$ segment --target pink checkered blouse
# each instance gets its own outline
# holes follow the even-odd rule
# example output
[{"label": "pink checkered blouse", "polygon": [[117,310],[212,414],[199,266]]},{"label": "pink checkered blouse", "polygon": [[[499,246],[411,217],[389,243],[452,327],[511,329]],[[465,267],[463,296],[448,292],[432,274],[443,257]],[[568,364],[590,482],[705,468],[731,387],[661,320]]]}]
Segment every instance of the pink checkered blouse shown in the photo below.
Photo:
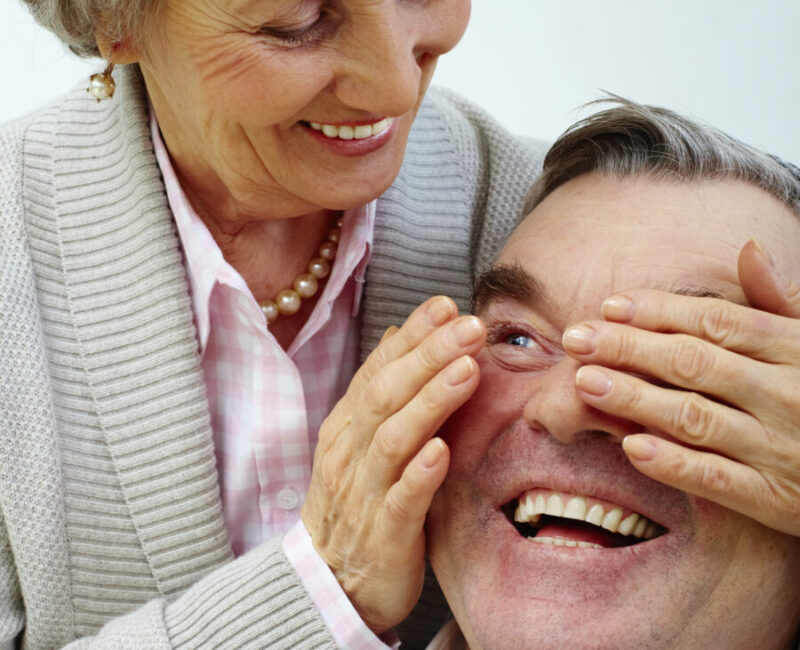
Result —
[{"label": "pink checkered blouse", "polygon": [[[225,523],[234,554],[241,555],[274,535],[284,535],[283,547],[340,647],[358,649],[384,649],[388,646],[367,628],[323,560],[317,554],[298,515],[309,483],[313,453],[320,425],[345,390],[355,370],[358,358],[359,330],[358,307],[372,240],[375,203],[346,211],[335,264],[311,316],[286,352],[268,331],[264,315],[242,277],[225,259],[210,233],[184,195],[160,134],[155,114],[151,108],[151,129],[155,150],[183,250],[209,403]],[[383,635],[388,644],[397,648],[396,637],[391,633]]]}]

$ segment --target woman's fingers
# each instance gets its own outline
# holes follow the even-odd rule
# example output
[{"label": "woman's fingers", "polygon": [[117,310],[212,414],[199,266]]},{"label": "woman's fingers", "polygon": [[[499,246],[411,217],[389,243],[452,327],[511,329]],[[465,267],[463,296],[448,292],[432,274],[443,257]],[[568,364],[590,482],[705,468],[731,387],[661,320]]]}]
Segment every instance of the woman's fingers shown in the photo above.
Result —
[{"label": "woman's fingers", "polygon": [[649,434],[637,434],[624,438],[623,449],[632,463],[639,471],[653,479],[694,495],[707,499],[756,520],[764,525],[800,537],[800,469],[780,476],[766,474],[750,466],[713,453],[692,449]]},{"label": "woman's fingers", "polygon": [[[736,460],[745,460],[750,464],[758,464],[768,460],[769,451],[763,430],[756,419],[750,415],[714,401],[694,392],[677,390],[658,386],[628,374],[596,366],[584,366],[576,373],[576,385],[585,403],[611,415],[631,420],[647,428],[668,433],[682,443],[720,452]],[[753,435],[761,430],[762,435]]]},{"label": "woman's fingers", "polygon": [[353,427],[354,412],[363,406],[365,393],[370,397],[376,411],[380,411],[380,404],[391,409],[394,387],[375,385],[373,380],[385,367],[415,349],[433,333],[457,317],[457,309],[453,300],[445,296],[434,296],[415,309],[400,329],[394,326],[387,329],[379,343],[353,377],[344,396],[336,405],[320,430],[317,450],[325,452],[332,446],[338,444],[343,433],[348,432],[347,443],[358,442],[361,447],[367,444],[378,423],[374,420],[366,423],[363,418]]},{"label": "woman's fingers", "polygon": [[591,321],[566,329],[562,340],[565,350],[573,357],[586,364],[596,364],[642,374],[671,385],[708,394],[732,403],[749,412],[782,390],[783,374],[779,366],[769,366],[772,381],[765,381],[764,369],[767,365],[697,338],[683,334],[663,334],[602,321]]},{"label": "woman's fingers", "polygon": [[796,318],[800,317],[800,284],[791,279],[787,279],[777,270],[772,262],[756,240],[752,239],[745,244],[738,258],[738,272],[740,284],[751,306],[765,311],[784,316]]},{"label": "woman's fingers", "polygon": [[438,328],[452,320],[458,316],[458,310],[453,300],[445,296],[434,296],[415,309],[405,322],[401,328],[391,327],[385,332],[379,344],[370,354],[357,373],[355,377],[362,381],[368,382],[375,373],[388,364],[406,354],[421,343],[428,336]]},{"label": "woman's fingers", "polygon": [[433,299],[414,312],[400,329],[389,329],[365,367],[357,373],[344,396],[321,427],[308,495],[301,516],[314,544],[367,624],[375,631],[382,631],[407,615],[419,595],[424,573],[424,520],[432,497],[446,475],[449,455],[443,441],[431,438],[445,419],[473,393],[479,381],[479,367],[472,357],[482,348],[486,333],[482,322],[473,316],[457,317],[454,304],[448,299]]},{"label": "woman's fingers", "polygon": [[479,366],[471,356],[463,356],[451,363],[433,378],[397,412],[379,426],[369,447],[366,458],[366,476],[374,491],[386,490],[397,480],[410,460],[436,432],[450,415],[468,400],[477,388],[479,381]]},{"label": "woman's fingers", "polygon": [[485,328],[479,319],[473,316],[463,316],[432,332],[422,341],[403,355],[382,367],[366,382],[362,383],[359,398],[363,410],[382,420],[398,410],[420,391],[422,387],[444,368],[458,358],[466,354],[476,354],[482,347],[485,335]]},{"label": "woman's fingers", "polygon": [[409,546],[415,543],[422,534],[424,524],[433,496],[445,478],[449,464],[449,448],[440,438],[432,438],[422,448],[404,470],[401,478],[387,492],[384,510],[384,519],[387,539],[396,540],[398,544]]},{"label": "woman's fingers", "polygon": [[604,302],[601,310],[605,321],[628,324],[652,332],[683,333],[711,343],[731,351],[769,362],[800,356],[800,334],[797,321],[735,304],[725,299],[680,295],[654,290],[639,290],[613,296]]},{"label": "woman's fingers", "polygon": [[[477,354],[485,338],[485,328],[479,319],[473,316],[464,316],[447,323],[432,332],[416,346],[376,371],[367,381],[362,377],[355,377],[342,407],[350,410],[349,417],[354,424],[349,433],[351,445],[365,446],[371,443],[376,430],[418,396],[431,411],[431,416],[437,416],[442,408],[448,409],[453,400],[453,384],[445,381],[443,377],[437,380],[438,392],[424,388],[447,367],[446,375],[451,377],[460,370],[473,372],[476,364],[464,359],[449,369],[450,364],[464,356]],[[396,338],[402,335],[402,330],[392,337]]]}]

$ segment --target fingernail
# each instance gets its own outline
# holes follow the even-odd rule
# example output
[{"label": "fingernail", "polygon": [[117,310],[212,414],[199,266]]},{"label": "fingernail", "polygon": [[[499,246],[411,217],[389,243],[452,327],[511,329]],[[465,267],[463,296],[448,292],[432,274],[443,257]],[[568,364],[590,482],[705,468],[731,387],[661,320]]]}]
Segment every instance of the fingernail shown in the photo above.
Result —
[{"label": "fingernail", "polygon": [[771,256],[762,246],[759,241],[755,238],[751,238],[750,242],[751,241],[758,252],[761,255],[771,268],[775,269],[774,261]]},{"label": "fingernail", "polygon": [[465,356],[452,363],[446,370],[445,377],[449,385],[454,386],[460,385],[468,379],[474,374],[475,366],[475,362],[471,357]]},{"label": "fingernail", "polygon": [[453,303],[445,297],[441,296],[434,299],[427,307],[426,314],[429,321],[433,326],[439,326],[447,322],[453,316]]},{"label": "fingernail", "polygon": [[423,465],[428,468],[435,466],[441,458],[444,450],[444,444],[442,440],[438,438],[434,438],[424,446],[420,459]]},{"label": "fingernail", "polygon": [[757,239],[753,238],[750,240],[758,252],[765,260],[773,272],[778,283],[783,285],[783,289],[788,293],[794,293],[796,289],[794,281],[790,278],[785,278],[784,276],[776,266],[772,257],[761,245]]},{"label": "fingernail", "polygon": [[466,346],[476,342],[482,335],[483,330],[480,320],[473,316],[465,318],[456,324],[454,331],[455,337],[459,345]]},{"label": "fingernail", "polygon": [[389,326],[391,327],[387,328],[382,336],[380,341],[382,342],[387,339],[394,335],[400,329],[395,326]]},{"label": "fingernail", "polygon": [[657,447],[649,440],[638,435],[630,435],[623,438],[622,445],[623,449],[628,456],[634,459],[642,461],[648,461],[654,459],[657,454]]},{"label": "fingernail", "polygon": [[612,384],[610,376],[605,372],[597,368],[585,366],[579,369],[576,375],[576,383],[579,388],[591,394],[598,396],[602,396],[606,394],[610,391]]},{"label": "fingernail", "polygon": [[624,296],[613,296],[605,300],[601,308],[601,312],[604,318],[608,320],[624,322],[630,321],[633,317],[635,312],[635,302]]},{"label": "fingernail", "polygon": [[587,354],[592,352],[594,348],[594,339],[597,332],[592,328],[585,325],[581,325],[568,328],[564,333],[562,337],[562,345],[569,351],[580,354]]}]

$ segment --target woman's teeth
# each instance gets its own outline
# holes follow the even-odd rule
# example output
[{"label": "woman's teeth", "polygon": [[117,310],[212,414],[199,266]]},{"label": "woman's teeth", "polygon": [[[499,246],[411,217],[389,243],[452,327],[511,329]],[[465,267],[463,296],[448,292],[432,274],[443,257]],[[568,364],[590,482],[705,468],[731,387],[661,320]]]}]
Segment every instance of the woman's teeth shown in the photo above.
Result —
[{"label": "woman's teeth", "polygon": [[337,138],[345,140],[363,139],[377,135],[385,131],[391,126],[392,118],[385,118],[375,123],[355,126],[344,125],[340,126],[310,122],[309,124],[313,130],[320,131],[329,138]]},{"label": "woman's teeth", "polygon": [[[576,495],[566,498],[559,493],[540,490],[534,490],[526,493],[520,497],[514,516],[515,522],[534,524],[539,521],[541,515],[545,515],[587,522],[616,534],[644,539],[651,539],[659,533],[659,526],[646,517],[632,511],[623,518],[624,511],[621,507],[601,504],[588,497]],[[595,502],[588,506],[587,499]]]}]

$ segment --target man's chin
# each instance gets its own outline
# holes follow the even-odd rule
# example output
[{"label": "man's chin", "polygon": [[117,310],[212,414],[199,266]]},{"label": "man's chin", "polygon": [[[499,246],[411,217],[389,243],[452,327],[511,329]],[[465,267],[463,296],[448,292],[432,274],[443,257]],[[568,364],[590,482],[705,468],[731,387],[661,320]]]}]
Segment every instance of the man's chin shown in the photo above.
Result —
[{"label": "man's chin", "polygon": [[635,609],[615,612],[610,616],[600,619],[588,612],[562,611],[551,609],[528,611],[518,608],[508,616],[480,613],[475,617],[457,618],[470,621],[462,631],[470,650],[516,650],[523,648],[534,650],[594,649],[615,650],[630,648],[647,648],[651,650],[675,650],[671,642],[661,643],[658,632],[648,629],[647,623]]}]

